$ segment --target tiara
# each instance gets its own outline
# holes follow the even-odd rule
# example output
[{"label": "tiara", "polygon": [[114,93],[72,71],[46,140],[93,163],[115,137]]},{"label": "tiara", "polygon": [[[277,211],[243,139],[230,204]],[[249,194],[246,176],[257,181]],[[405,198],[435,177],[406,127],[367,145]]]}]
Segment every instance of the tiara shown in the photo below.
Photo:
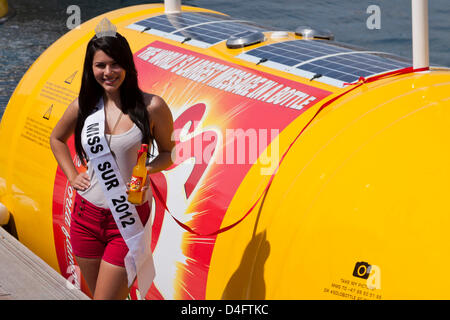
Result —
[{"label": "tiara", "polygon": [[103,18],[96,27],[95,29],[95,33],[97,38],[106,37],[104,36],[116,37],[116,34],[117,30],[116,26],[111,23],[107,18]]}]

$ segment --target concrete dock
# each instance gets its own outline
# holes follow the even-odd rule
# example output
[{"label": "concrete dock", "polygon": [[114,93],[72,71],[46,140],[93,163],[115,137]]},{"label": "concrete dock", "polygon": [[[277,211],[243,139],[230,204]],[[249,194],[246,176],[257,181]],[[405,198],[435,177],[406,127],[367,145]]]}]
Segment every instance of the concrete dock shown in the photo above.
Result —
[{"label": "concrete dock", "polygon": [[68,289],[67,280],[37,256],[1,227],[0,228],[0,300],[85,300],[90,298],[78,289]]}]

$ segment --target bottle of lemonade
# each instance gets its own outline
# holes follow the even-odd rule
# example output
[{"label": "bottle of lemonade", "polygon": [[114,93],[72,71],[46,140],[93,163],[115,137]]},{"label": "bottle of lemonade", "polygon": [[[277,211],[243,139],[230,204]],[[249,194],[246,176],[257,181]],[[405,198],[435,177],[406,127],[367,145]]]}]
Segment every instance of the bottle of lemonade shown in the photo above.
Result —
[{"label": "bottle of lemonade", "polygon": [[137,162],[133,169],[130,183],[130,187],[128,197],[128,202],[135,204],[139,204],[142,202],[143,194],[142,188],[145,184],[147,176],[147,170],[146,165],[148,145],[146,144],[142,144],[140,149],[138,153]]}]

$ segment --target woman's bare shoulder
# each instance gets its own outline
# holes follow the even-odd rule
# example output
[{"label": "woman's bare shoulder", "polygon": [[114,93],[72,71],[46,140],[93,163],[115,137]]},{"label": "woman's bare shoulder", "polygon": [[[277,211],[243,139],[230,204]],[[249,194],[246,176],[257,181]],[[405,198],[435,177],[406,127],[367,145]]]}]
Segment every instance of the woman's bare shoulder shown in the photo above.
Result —
[{"label": "woman's bare shoulder", "polygon": [[63,139],[65,141],[67,140],[70,134],[72,134],[75,128],[78,117],[78,113],[79,107],[78,98],[74,99],[67,107],[65,111],[55,126],[52,132],[52,137]]},{"label": "woman's bare shoulder", "polygon": [[149,113],[155,113],[162,111],[161,109],[168,109],[168,107],[164,99],[157,95],[148,93],[143,93],[144,98],[144,102],[146,106]]},{"label": "woman's bare shoulder", "polygon": [[74,111],[78,112],[79,106],[79,99],[78,97],[70,103],[68,107],[68,109],[72,109]]},{"label": "woman's bare shoulder", "polygon": [[144,101],[150,118],[152,122],[155,120],[162,118],[167,118],[169,114],[171,114],[170,110],[167,104],[164,100],[164,99],[157,95],[145,93],[144,96]]}]

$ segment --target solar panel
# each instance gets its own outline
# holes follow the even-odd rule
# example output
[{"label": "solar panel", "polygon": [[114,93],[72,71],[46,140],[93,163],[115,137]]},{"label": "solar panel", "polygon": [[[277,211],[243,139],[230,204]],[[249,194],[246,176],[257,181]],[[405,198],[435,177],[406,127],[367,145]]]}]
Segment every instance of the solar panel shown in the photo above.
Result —
[{"label": "solar panel", "polygon": [[205,24],[200,26],[188,28],[181,31],[174,33],[177,35],[181,35],[205,42],[212,45],[227,39],[232,35],[238,33],[251,30],[252,31],[265,31],[264,29],[254,26],[248,24],[238,23],[231,21],[226,21],[228,22],[223,22],[211,24]]},{"label": "solar panel", "polygon": [[218,14],[199,12],[184,12],[175,14],[165,14],[153,17],[136,22],[128,26],[132,29],[153,34],[181,42],[185,42],[197,46],[205,48],[218,43],[227,39],[232,35],[238,33],[245,31],[266,31],[266,29],[246,21],[238,20],[233,20],[227,16]]},{"label": "solar panel", "polygon": [[239,55],[239,58],[259,64],[262,63],[270,67],[295,74],[339,87],[343,87],[347,83],[356,82],[361,76],[366,77],[411,66],[411,62],[389,54],[379,52],[363,51],[341,45],[335,42],[315,40],[292,40],[259,47]]}]

